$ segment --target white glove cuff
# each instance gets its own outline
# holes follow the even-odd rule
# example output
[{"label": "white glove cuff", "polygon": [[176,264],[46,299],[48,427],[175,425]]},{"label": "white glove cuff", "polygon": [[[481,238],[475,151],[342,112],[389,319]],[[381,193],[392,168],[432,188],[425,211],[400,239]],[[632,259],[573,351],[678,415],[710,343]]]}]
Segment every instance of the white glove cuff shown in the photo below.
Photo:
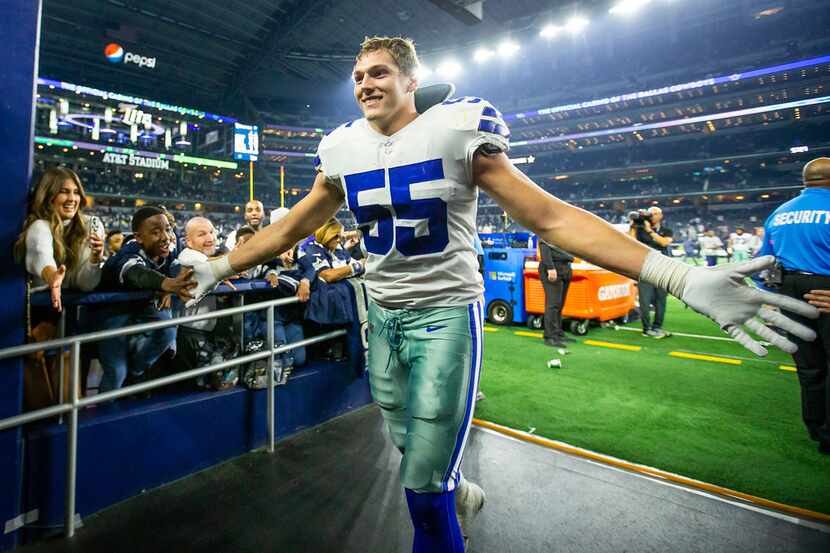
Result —
[{"label": "white glove cuff", "polygon": [[681,298],[685,287],[688,273],[691,271],[692,267],[663,255],[656,251],[650,251],[645,260],[640,275],[640,280],[646,282],[653,284],[658,287],[666,290],[676,297]]},{"label": "white glove cuff", "polygon": [[228,254],[209,262],[213,275],[218,282],[228,278],[236,273],[231,267]]}]

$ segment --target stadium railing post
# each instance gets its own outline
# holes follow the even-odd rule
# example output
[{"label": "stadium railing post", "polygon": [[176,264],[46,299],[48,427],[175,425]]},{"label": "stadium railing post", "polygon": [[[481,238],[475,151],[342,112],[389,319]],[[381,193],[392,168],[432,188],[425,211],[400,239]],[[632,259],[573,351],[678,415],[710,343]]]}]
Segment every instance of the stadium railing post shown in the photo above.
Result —
[{"label": "stadium railing post", "polygon": [[267,359],[267,383],[267,420],[268,442],[268,452],[273,454],[275,446],[275,401],[274,356],[275,343],[274,330],[274,305],[269,305],[267,309],[267,349],[270,354]]},{"label": "stadium railing post", "polygon": [[[67,462],[66,485],[65,526],[65,534],[68,539],[75,535],[75,513],[76,493],[78,422],[79,399],[78,394],[78,382],[80,370],[80,356],[81,344],[79,340],[71,343],[70,394],[72,408],[69,414],[69,420],[67,432]],[[61,348],[58,353],[63,357]]]}]

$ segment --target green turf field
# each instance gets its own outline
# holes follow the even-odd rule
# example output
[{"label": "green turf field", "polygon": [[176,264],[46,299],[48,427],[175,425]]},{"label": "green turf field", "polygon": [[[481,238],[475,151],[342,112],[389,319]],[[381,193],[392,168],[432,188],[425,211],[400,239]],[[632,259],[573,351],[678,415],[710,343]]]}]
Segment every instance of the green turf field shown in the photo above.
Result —
[{"label": "green turf field", "polygon": [[[487,398],[477,404],[476,417],[536,434],[609,455],[780,502],[830,514],[830,456],[818,454],[816,442],[810,440],[800,418],[800,395],[796,373],[779,369],[781,364],[792,365],[791,357],[775,349],[762,361],[733,342],[675,336],[661,340],[643,337],[640,333],[593,326],[588,335],[569,347],[571,354],[560,356],[555,348],[545,346],[540,337],[515,335],[529,330],[518,326],[497,327],[489,324],[485,333],[484,368],[480,385]],[[725,337],[712,322],[688,310],[670,296],[665,326],[668,331]],[[669,351],[684,351],[742,358],[741,366],[671,357]],[[621,351],[586,345],[588,339],[642,346],[642,351]],[[547,360],[561,357],[563,368],[547,369]]]}]

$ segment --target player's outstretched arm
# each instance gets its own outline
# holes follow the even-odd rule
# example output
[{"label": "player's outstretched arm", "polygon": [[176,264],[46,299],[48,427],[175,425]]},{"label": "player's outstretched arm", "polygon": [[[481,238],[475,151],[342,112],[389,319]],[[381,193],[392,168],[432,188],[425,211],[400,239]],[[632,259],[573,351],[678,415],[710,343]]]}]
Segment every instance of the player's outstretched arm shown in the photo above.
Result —
[{"label": "player's outstretched arm", "polygon": [[750,336],[743,327],[789,353],[796,351],[796,345],[767,327],[760,320],[770,323],[808,341],[817,337],[812,330],[764,306],[771,305],[810,318],[818,318],[818,309],[802,301],[756,289],[747,285],[746,277],[773,266],[774,258],[766,256],[741,264],[721,266],[714,270],[701,267],[692,267],[660,254],[615,229],[600,218],[556,198],[544,191],[514,167],[504,153],[492,155],[477,154],[473,163],[475,183],[486,192],[516,220],[546,241],[605,268],[664,288],[694,309],[712,319],[726,332],[745,347],[757,355],[767,355],[767,350]]},{"label": "player's outstretched arm", "polygon": [[505,209],[511,217],[549,243],[554,244],[584,259],[618,273],[638,279],[646,257],[651,249],[619,231],[600,218],[586,211],[571,205],[547,193],[516,168],[504,153],[489,155],[479,153],[474,157],[473,166],[475,183]]},{"label": "player's outstretched arm", "polygon": [[193,292],[194,298],[188,305],[196,303],[215,287],[216,283],[235,274],[272,259],[291,248],[299,241],[309,236],[336,214],[343,201],[342,194],[333,186],[327,183],[325,175],[318,173],[311,191],[281,219],[258,232],[242,246],[229,254],[209,262],[195,265],[193,275],[198,284]]},{"label": "player's outstretched arm", "polygon": [[311,191],[286,214],[282,219],[258,232],[241,247],[231,252],[228,256],[231,268],[235,273],[269,261],[291,248],[299,241],[309,236],[335,215],[342,204],[343,198],[336,188],[326,182],[326,178],[322,173],[318,173]]}]

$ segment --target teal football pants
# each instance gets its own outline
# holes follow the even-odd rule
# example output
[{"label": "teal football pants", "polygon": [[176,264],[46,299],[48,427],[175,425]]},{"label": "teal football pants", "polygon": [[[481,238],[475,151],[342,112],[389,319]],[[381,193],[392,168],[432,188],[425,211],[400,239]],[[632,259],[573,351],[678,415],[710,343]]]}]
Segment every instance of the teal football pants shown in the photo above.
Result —
[{"label": "teal football pants", "polygon": [[460,477],[460,464],[471,423],[477,393],[482,357],[482,306],[480,300],[463,307],[417,309],[387,309],[370,302],[368,313],[369,325],[368,362],[372,395],[382,412],[393,442],[403,454],[400,470],[401,482],[405,488],[424,493],[440,493],[455,489]]}]

